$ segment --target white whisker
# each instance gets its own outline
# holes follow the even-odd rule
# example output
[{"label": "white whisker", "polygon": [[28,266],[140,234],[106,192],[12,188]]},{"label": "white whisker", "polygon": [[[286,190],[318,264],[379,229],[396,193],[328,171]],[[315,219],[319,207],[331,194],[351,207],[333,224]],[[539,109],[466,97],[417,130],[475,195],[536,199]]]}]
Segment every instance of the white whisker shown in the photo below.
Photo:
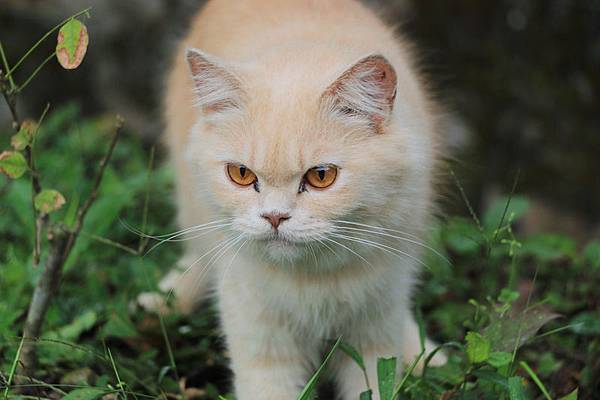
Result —
[{"label": "white whisker", "polygon": [[[145,256],[147,255],[158,247],[167,242],[177,242],[191,240],[198,238],[206,234],[233,225],[230,223],[224,223],[224,224],[209,226],[195,228],[194,230],[190,230],[186,232],[175,235],[161,240],[150,248],[144,255]],[[201,231],[205,231],[198,235],[182,239],[177,239],[177,237],[187,234],[192,233],[199,232]]]},{"label": "white whisker", "polygon": [[222,280],[225,280],[227,274],[231,268],[235,259],[240,252],[241,250],[249,241],[247,238],[240,246],[233,255],[231,260],[225,269],[223,274],[222,276]]},{"label": "white whisker", "polygon": [[328,237],[324,239],[331,242],[332,242],[345,249],[358,257],[366,263],[372,268],[374,269],[374,266],[367,260],[362,256],[355,251],[348,247]]},{"label": "white whisker", "polygon": [[375,231],[375,230],[357,228],[351,227],[337,226],[334,228],[349,231],[354,231],[368,233],[375,235],[383,236],[395,239],[414,244],[425,249],[429,250],[441,258],[450,265],[452,265],[451,261],[438,251],[435,249],[421,242],[384,232]]},{"label": "white whisker", "polygon": [[361,238],[333,233],[331,234],[338,238],[360,243],[374,247],[387,252],[394,255],[399,256],[404,256],[413,260],[422,265],[426,268],[429,268],[425,263],[416,257],[408,253],[398,249],[376,242]]},{"label": "white whisker", "polygon": [[[241,236],[241,235],[234,238],[231,237],[213,247],[209,250],[205,252],[202,256],[198,258],[185,269],[177,278],[175,282],[167,294],[166,298],[167,302],[172,295],[174,290],[179,284],[179,283],[184,276],[203,259],[212,253],[216,251],[220,251],[224,247]],[[205,265],[199,275],[201,280],[208,264]]]},{"label": "white whisker", "polygon": [[143,232],[131,226],[124,221],[119,219],[120,223],[129,231],[145,238],[148,238],[156,240],[160,240],[166,237],[177,235],[200,228],[211,225],[233,220],[233,217],[224,218],[206,223],[182,229],[178,231],[173,232],[159,235],[151,235]]}]

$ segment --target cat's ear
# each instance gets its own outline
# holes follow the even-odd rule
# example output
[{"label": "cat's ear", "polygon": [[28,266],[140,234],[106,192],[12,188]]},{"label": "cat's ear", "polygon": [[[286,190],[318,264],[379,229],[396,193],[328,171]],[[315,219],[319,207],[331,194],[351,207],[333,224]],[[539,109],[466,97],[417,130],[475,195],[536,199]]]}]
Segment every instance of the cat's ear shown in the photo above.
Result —
[{"label": "cat's ear", "polygon": [[194,89],[196,96],[196,105],[200,107],[205,113],[241,108],[242,96],[242,90],[239,80],[225,67],[223,62],[216,57],[205,53],[195,49],[187,49],[186,56],[194,84]]},{"label": "cat's ear", "polygon": [[382,55],[370,55],[358,61],[341,74],[326,90],[321,99],[331,111],[342,116],[353,118],[367,119],[379,134],[383,132],[385,125],[391,114],[396,95],[397,79],[396,72],[390,63]]}]

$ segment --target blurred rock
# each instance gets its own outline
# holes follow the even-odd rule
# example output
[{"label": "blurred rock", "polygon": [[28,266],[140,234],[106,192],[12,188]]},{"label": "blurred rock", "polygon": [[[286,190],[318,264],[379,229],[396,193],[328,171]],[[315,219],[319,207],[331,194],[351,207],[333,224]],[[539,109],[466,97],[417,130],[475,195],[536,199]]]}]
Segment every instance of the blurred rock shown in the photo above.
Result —
[{"label": "blurred rock", "polygon": [[[90,44],[86,58],[79,69],[71,72],[62,70],[55,62],[50,62],[26,90],[20,101],[20,108],[24,114],[34,116],[39,114],[48,100],[54,106],[73,100],[80,102],[84,113],[91,114],[106,111],[123,114],[129,127],[146,137],[156,137],[160,132],[160,96],[164,72],[170,62],[172,43],[186,30],[189,18],[202,4],[203,0],[104,0],[92,2],[91,19],[83,19],[89,30]],[[10,61],[14,62],[40,37],[49,29],[65,18],[88,7],[91,2],[80,0],[3,0],[0,6],[1,37]],[[16,72],[21,81],[54,49],[55,39],[51,38]]]}]

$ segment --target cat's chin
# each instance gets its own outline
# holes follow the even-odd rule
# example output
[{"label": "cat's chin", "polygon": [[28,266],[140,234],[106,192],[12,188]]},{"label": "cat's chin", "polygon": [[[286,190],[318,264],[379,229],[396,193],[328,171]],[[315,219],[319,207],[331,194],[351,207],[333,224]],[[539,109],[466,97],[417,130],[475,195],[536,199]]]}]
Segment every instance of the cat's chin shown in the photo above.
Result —
[{"label": "cat's chin", "polygon": [[294,240],[281,236],[270,236],[270,237],[257,240],[258,247],[261,249],[260,253],[270,261],[278,264],[287,265],[291,265],[299,263],[304,263],[307,258],[311,254],[311,242]]},{"label": "cat's chin", "polygon": [[288,263],[297,261],[304,257],[306,250],[306,245],[303,243],[289,240],[282,237],[272,237],[272,238],[261,240],[261,245],[264,249],[266,254],[272,261]]}]

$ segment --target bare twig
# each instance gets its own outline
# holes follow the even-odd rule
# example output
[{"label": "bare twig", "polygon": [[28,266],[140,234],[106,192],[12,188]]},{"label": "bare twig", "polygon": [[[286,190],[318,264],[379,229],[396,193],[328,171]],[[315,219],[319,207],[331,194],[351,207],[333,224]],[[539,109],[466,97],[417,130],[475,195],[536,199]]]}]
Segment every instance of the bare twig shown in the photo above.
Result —
[{"label": "bare twig", "polygon": [[25,148],[25,155],[31,176],[32,192],[32,208],[35,220],[34,244],[33,257],[33,262],[34,266],[38,265],[41,252],[41,234],[44,224],[47,220],[47,215],[45,214],[39,213],[35,207],[35,196],[40,193],[42,189],[40,181],[40,175],[35,165],[34,148],[34,144],[37,136],[37,132],[47,113],[51,105],[48,103],[38,121],[36,132],[33,132],[31,144]]},{"label": "bare twig", "polygon": [[[39,173],[36,169],[31,146],[27,146],[24,150],[24,156],[27,162],[31,178],[32,192],[32,208],[35,224],[34,240],[33,261],[34,265],[39,264],[41,232],[44,220],[39,214],[33,205],[35,196],[41,192],[42,188],[41,186]],[[4,73],[0,71],[0,87],[11,114],[12,118],[12,124],[14,131],[18,133],[21,127],[22,122],[17,111],[17,97],[18,91],[12,89]],[[49,104],[44,111],[40,120],[42,120],[48,110]]]},{"label": "bare twig", "polygon": [[[60,280],[62,270],[64,253],[66,248],[68,234],[64,229],[58,229],[53,234],[49,254],[46,260],[44,268],[37,282],[29,308],[23,334],[24,339],[30,339],[37,338],[41,331],[41,327],[51,300],[54,294]],[[26,341],[24,345],[19,359],[20,363],[20,373],[27,376],[32,375],[35,370],[36,360],[36,345],[31,341]]]},{"label": "bare twig", "polygon": [[114,134],[108,149],[99,165],[99,170],[96,175],[92,190],[85,203],[79,208],[73,228],[70,233],[67,247],[67,251],[65,254],[65,260],[73,246],[78,235],[82,228],[85,217],[91,206],[97,198],[98,192],[106,167],[112,156],[115,147],[120,135],[123,125],[123,120],[121,116],[117,116],[116,121]]},{"label": "bare twig", "polygon": [[74,226],[70,229],[63,225],[54,225],[49,233],[50,251],[41,275],[35,288],[28,312],[23,335],[24,339],[35,339],[26,341],[22,350],[20,359],[21,375],[31,375],[35,371],[36,359],[36,349],[34,340],[39,337],[46,312],[57,288],[62,273],[62,269],[72,250],[81,231],[87,213],[97,197],[99,188],[107,165],[111,158],[122,129],[123,121],[121,117],[117,117],[114,135],[108,149],[101,161],[94,182],[91,193],[85,203],[79,208]]}]

